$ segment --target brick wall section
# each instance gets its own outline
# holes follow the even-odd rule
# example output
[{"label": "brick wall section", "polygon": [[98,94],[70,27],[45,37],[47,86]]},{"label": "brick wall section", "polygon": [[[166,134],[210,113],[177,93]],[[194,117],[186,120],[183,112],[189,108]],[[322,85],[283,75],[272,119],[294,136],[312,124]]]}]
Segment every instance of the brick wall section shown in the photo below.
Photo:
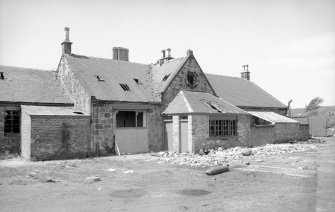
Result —
[{"label": "brick wall section", "polygon": [[292,141],[299,139],[300,124],[298,123],[276,123],[275,126],[275,142],[277,143],[281,143],[285,142]]},{"label": "brick wall section", "polygon": [[309,124],[300,124],[299,129],[299,140],[304,141],[308,140],[310,137],[310,133]]},{"label": "brick wall section", "polygon": [[[192,131],[193,144],[192,148],[193,152],[198,152],[201,148],[206,149],[214,148],[219,147],[228,148],[238,146],[249,146],[250,116],[239,116],[237,119],[237,136],[213,137],[209,137],[209,119],[208,115],[192,115],[192,118],[187,119],[192,122],[192,129],[188,129]],[[190,139],[190,134],[189,137]]]},{"label": "brick wall section", "polygon": [[275,126],[273,125],[265,125],[261,126],[252,126],[250,129],[250,146],[259,146],[267,144],[271,144],[275,142]]},{"label": "brick wall section", "polygon": [[[172,101],[175,96],[177,95],[180,90],[187,90],[198,91],[207,93],[214,94],[214,93],[207,81],[205,76],[198,65],[194,57],[190,57],[180,71],[175,77],[168,87],[166,89],[164,93],[162,93],[162,102],[165,106]],[[193,88],[188,87],[186,82],[187,80],[187,75],[188,71],[192,71],[197,73],[198,75],[197,80],[198,78],[198,83],[197,87]]]},{"label": "brick wall section", "polygon": [[20,133],[12,133],[8,134],[8,132],[5,137],[4,129],[4,125],[6,112],[7,110],[12,111],[20,111],[20,106],[18,105],[0,105],[0,152],[5,152],[7,151],[11,153],[19,153],[20,151]]},{"label": "brick wall section", "polygon": [[163,124],[163,120],[161,114],[161,106],[153,106],[153,109],[149,111],[148,115],[147,116],[148,138],[148,145],[149,151],[160,151],[164,149],[163,142],[164,131],[163,130],[164,125]]},{"label": "brick wall section", "polygon": [[59,65],[57,71],[57,78],[61,81],[61,85],[64,89],[67,95],[71,100],[74,104],[74,108],[83,111],[87,113],[90,113],[91,104],[91,100],[90,96],[85,90],[78,78],[76,78],[75,74],[72,72],[69,64],[65,57],[62,57]]},{"label": "brick wall section", "polygon": [[[90,152],[89,140],[90,134],[90,122],[89,117],[65,117],[61,118],[57,117],[31,116],[31,158],[39,160],[65,159],[70,158],[80,158],[88,156]],[[64,130],[68,135],[68,139],[64,140]]]}]

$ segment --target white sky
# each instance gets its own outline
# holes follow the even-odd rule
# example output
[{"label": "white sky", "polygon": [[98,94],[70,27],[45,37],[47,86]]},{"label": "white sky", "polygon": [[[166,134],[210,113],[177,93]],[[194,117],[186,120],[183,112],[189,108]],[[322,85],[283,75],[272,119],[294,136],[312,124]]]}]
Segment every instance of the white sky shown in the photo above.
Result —
[{"label": "white sky", "polygon": [[324,99],[324,105],[335,105],[335,0],[227,0],[215,1],[177,0],[159,1],[121,0],[117,1],[89,0],[59,0],[55,1],[39,0],[0,0],[0,64],[5,65],[56,70],[61,54],[61,43],[64,39],[64,27],[69,26],[73,53],[104,58],[112,58],[112,49],[115,45],[130,48],[130,62],[152,63],[161,57],[161,49],[171,48],[173,57],[184,57],[187,49],[192,49],[200,65],[205,73],[209,73],[240,77],[243,64],[250,64],[251,80],[266,90],[285,104],[293,98],[292,107],[303,107],[313,98],[317,96]]}]

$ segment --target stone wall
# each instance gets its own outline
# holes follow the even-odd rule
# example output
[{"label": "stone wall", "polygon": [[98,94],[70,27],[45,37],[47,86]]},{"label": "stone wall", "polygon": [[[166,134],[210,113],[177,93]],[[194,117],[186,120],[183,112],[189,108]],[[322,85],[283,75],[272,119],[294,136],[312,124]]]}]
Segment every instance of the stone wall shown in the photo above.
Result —
[{"label": "stone wall", "polygon": [[309,140],[311,135],[310,134],[309,124],[300,124],[299,131],[299,140],[304,141],[308,140],[308,138]]},{"label": "stone wall", "polygon": [[[203,92],[207,93],[214,94],[214,92],[208,82],[204,74],[201,70],[198,64],[193,56],[191,56],[186,62],[184,66],[181,69],[179,73],[175,76],[173,80],[162,95],[162,102],[165,106],[172,101],[175,96],[177,95],[180,90],[189,90]],[[192,88],[187,85],[187,75],[188,71],[191,71],[197,73],[197,86]]]},{"label": "stone wall", "polygon": [[152,108],[148,113],[147,119],[148,135],[148,145],[149,151],[160,151],[164,149],[163,142],[164,131],[163,130],[164,125],[163,124],[163,120],[161,115],[162,109],[161,111],[161,106],[153,106],[153,110]]},{"label": "stone wall", "polygon": [[[91,147],[95,154],[104,155],[110,154],[114,154],[114,140],[116,125],[116,115],[117,109],[113,108],[113,103],[108,103],[94,102],[92,112],[92,141]],[[163,149],[163,122],[161,114],[161,105],[150,105],[151,109],[145,109],[146,119],[147,121],[146,126],[148,130],[148,147],[149,151],[159,151]],[[137,104],[131,103],[127,104],[130,111],[139,108]],[[126,109],[126,107],[123,108]]]},{"label": "stone wall", "polygon": [[276,143],[280,143],[292,141],[299,139],[300,124],[298,123],[276,123],[275,126],[275,141]]},{"label": "stone wall", "polygon": [[237,121],[237,135],[235,136],[211,137],[209,137],[209,115],[193,115],[187,120],[192,123],[192,129],[189,128],[189,138],[193,138],[193,144],[192,148],[193,152],[198,152],[202,148],[204,149],[220,147],[227,148],[238,146],[249,146],[250,130],[250,116],[238,116]]},{"label": "stone wall", "polygon": [[271,144],[275,142],[275,126],[273,125],[261,125],[257,126],[252,126],[250,129],[250,146],[259,146],[267,144]]},{"label": "stone wall", "polygon": [[74,104],[74,108],[83,111],[88,114],[90,113],[91,105],[91,98],[89,94],[85,90],[80,81],[75,75],[72,71],[70,66],[68,62],[65,57],[62,57],[59,64],[57,71],[57,78],[60,80],[61,84],[67,95],[71,100]]},{"label": "stone wall", "polygon": [[0,105],[0,152],[4,152],[8,151],[10,153],[19,153],[20,151],[20,133],[4,133],[4,127],[6,111],[19,111],[21,110],[19,105],[18,105],[12,104],[14,105]]},{"label": "stone wall", "polygon": [[38,160],[66,159],[71,158],[80,158],[85,157],[90,155],[90,120],[88,116],[77,117],[71,116],[58,117],[38,116],[31,116],[31,158]]}]

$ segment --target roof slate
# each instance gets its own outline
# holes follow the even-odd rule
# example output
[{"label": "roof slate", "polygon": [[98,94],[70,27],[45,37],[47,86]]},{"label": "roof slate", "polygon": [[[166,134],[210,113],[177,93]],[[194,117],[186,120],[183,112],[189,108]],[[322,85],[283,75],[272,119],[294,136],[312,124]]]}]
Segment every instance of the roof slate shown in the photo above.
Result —
[{"label": "roof slate", "polygon": [[0,102],[16,102],[39,103],[64,103],[71,104],[70,98],[67,98],[59,82],[55,80],[54,75],[54,71],[41,70],[35,69],[21,68],[17,67],[5,66],[0,65],[0,72],[4,72],[5,79],[0,81]]},{"label": "roof slate", "polygon": [[220,98],[216,97],[211,94],[207,93],[187,91],[180,91],[174,99],[168,106],[162,114],[174,114],[197,113],[207,113],[230,114],[249,114],[241,109],[227,102]]},{"label": "roof slate", "polygon": [[270,122],[274,124],[277,123],[299,123],[299,121],[297,121],[273,112],[255,111],[248,111],[248,113],[252,114],[252,115],[260,118]]},{"label": "roof slate", "polygon": [[[71,69],[79,79],[83,82],[83,86],[85,86],[96,99],[105,100],[139,102],[159,102],[160,100],[156,95],[153,88],[153,83],[150,74],[150,65],[145,65],[123,61],[91,57],[76,55],[72,54],[72,55],[65,54],[65,58],[68,60]],[[127,84],[131,91],[124,91],[120,85],[121,84]],[[100,82],[97,78],[97,75],[101,76],[105,80]],[[140,84],[136,83],[134,79],[138,79]]]},{"label": "roof slate", "polygon": [[287,107],[282,103],[253,82],[240,78],[236,77],[224,76],[220,75],[206,74],[207,78],[218,96],[231,103],[237,106],[242,107],[276,107],[283,108]]}]

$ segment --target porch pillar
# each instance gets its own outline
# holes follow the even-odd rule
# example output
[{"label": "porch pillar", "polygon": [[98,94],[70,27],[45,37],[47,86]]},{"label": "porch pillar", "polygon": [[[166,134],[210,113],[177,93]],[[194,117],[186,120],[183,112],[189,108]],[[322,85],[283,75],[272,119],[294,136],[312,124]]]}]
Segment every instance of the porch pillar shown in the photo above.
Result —
[{"label": "porch pillar", "polygon": [[180,117],[178,116],[173,116],[172,123],[173,121],[173,151],[178,152],[180,152]]}]

